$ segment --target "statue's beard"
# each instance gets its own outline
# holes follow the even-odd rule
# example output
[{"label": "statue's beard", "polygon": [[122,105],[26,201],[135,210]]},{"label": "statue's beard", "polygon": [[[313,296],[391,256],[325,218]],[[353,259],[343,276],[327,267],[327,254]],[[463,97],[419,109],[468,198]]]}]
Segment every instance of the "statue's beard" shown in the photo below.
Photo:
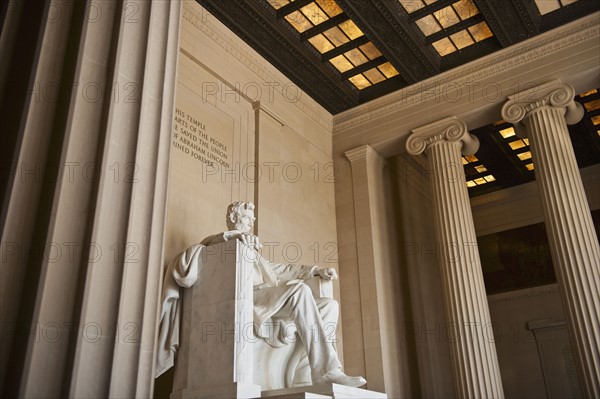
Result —
[{"label": "statue's beard", "polygon": [[240,224],[236,224],[235,229],[244,233],[250,233],[251,229],[251,228],[248,227]]}]

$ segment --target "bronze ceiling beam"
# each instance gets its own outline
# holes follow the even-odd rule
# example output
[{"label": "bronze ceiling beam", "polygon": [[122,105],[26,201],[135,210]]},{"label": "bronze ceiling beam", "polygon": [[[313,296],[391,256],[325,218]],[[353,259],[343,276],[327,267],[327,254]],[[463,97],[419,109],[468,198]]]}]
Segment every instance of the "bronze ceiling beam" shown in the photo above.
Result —
[{"label": "bronze ceiling beam", "polygon": [[[276,16],[279,20],[280,19],[291,13],[295,11],[297,11],[303,7],[314,1],[312,0],[297,0],[295,1],[287,4],[282,7],[276,11]],[[228,1],[232,1],[230,0],[225,0]]]},{"label": "bronze ceiling beam", "polygon": [[425,43],[424,36],[417,33],[414,23],[410,22],[408,15],[399,2],[386,0],[337,0],[338,4],[359,27],[398,71],[405,81],[410,84],[429,78],[439,72],[440,62],[439,58]]},{"label": "bronze ceiling beam", "polygon": [[478,23],[484,21],[482,14],[477,14],[465,20],[455,24],[437,32],[430,35],[426,37],[426,43],[430,44],[442,39]]},{"label": "bronze ceiling beam", "polygon": [[397,75],[381,82],[360,90],[360,100],[361,104],[380,97],[384,95],[392,92],[399,89],[407,86],[407,84],[400,75]]},{"label": "bronze ceiling beam", "polygon": [[540,29],[541,17],[533,0],[473,0],[480,12],[484,17],[490,29],[503,48],[524,40],[540,33]]},{"label": "bronze ceiling beam", "polygon": [[337,56],[360,46],[370,41],[365,35],[363,35],[342,45],[337,47],[322,54],[322,60],[327,61]]},{"label": "bronze ceiling beam", "polygon": [[[581,0],[570,4],[560,9],[559,12],[553,12],[542,16],[542,20],[540,30],[542,32],[549,30],[561,25],[575,20],[584,16],[600,10],[600,1],[596,0]],[[526,2],[534,0],[521,0]]]},{"label": "bronze ceiling beam", "polygon": [[438,1],[419,9],[409,14],[409,19],[413,22],[426,16],[432,13],[442,9],[454,3],[459,0],[438,0]]},{"label": "bronze ceiling beam", "polygon": [[357,66],[341,74],[343,80],[345,80],[360,73],[367,71],[373,68],[386,62],[386,58],[381,56],[370,61]]},{"label": "bronze ceiling beam", "polygon": [[486,55],[502,49],[502,47],[496,38],[493,37],[474,44],[443,57],[441,63],[441,71],[446,71],[458,66],[462,65],[470,61],[477,59]]},{"label": "bronze ceiling beam", "polygon": [[307,40],[312,37],[324,32],[331,28],[332,28],[350,19],[343,13],[340,14],[335,16],[308,29],[300,34],[301,40]]}]

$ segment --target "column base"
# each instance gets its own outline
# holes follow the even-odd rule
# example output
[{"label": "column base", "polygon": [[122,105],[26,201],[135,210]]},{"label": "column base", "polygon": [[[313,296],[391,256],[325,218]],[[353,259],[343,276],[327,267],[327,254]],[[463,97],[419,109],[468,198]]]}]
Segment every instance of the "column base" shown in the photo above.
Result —
[{"label": "column base", "polygon": [[171,393],[170,399],[210,399],[235,398],[244,399],[257,398],[261,396],[261,388],[259,385],[251,384],[247,384],[231,383],[233,384],[192,389],[185,389],[177,391]]},{"label": "column base", "polygon": [[321,398],[326,397],[336,399],[362,399],[388,399],[387,394],[383,393],[359,388],[355,388],[333,383],[322,384],[290,388],[262,391],[261,397],[274,399],[277,398],[295,399],[306,398]]}]

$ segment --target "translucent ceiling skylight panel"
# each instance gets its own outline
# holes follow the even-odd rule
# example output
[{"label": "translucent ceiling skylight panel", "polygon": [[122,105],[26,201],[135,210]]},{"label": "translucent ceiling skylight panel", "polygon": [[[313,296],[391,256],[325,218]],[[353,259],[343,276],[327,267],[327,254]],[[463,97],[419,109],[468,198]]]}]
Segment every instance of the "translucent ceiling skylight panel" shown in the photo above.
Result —
[{"label": "translucent ceiling skylight panel", "polygon": [[363,75],[359,74],[349,78],[349,80],[357,89],[361,90],[372,85],[370,81]]}]

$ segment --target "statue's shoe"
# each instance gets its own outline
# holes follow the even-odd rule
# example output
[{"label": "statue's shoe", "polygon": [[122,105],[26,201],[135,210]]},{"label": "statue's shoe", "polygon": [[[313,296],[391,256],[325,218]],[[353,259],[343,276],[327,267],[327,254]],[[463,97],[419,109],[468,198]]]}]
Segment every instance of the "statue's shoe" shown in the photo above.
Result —
[{"label": "statue's shoe", "polygon": [[340,370],[335,370],[329,372],[323,376],[319,378],[314,379],[313,382],[314,385],[328,383],[334,383],[352,387],[359,387],[366,384],[367,382],[363,377],[359,376],[349,376],[344,373]]}]

